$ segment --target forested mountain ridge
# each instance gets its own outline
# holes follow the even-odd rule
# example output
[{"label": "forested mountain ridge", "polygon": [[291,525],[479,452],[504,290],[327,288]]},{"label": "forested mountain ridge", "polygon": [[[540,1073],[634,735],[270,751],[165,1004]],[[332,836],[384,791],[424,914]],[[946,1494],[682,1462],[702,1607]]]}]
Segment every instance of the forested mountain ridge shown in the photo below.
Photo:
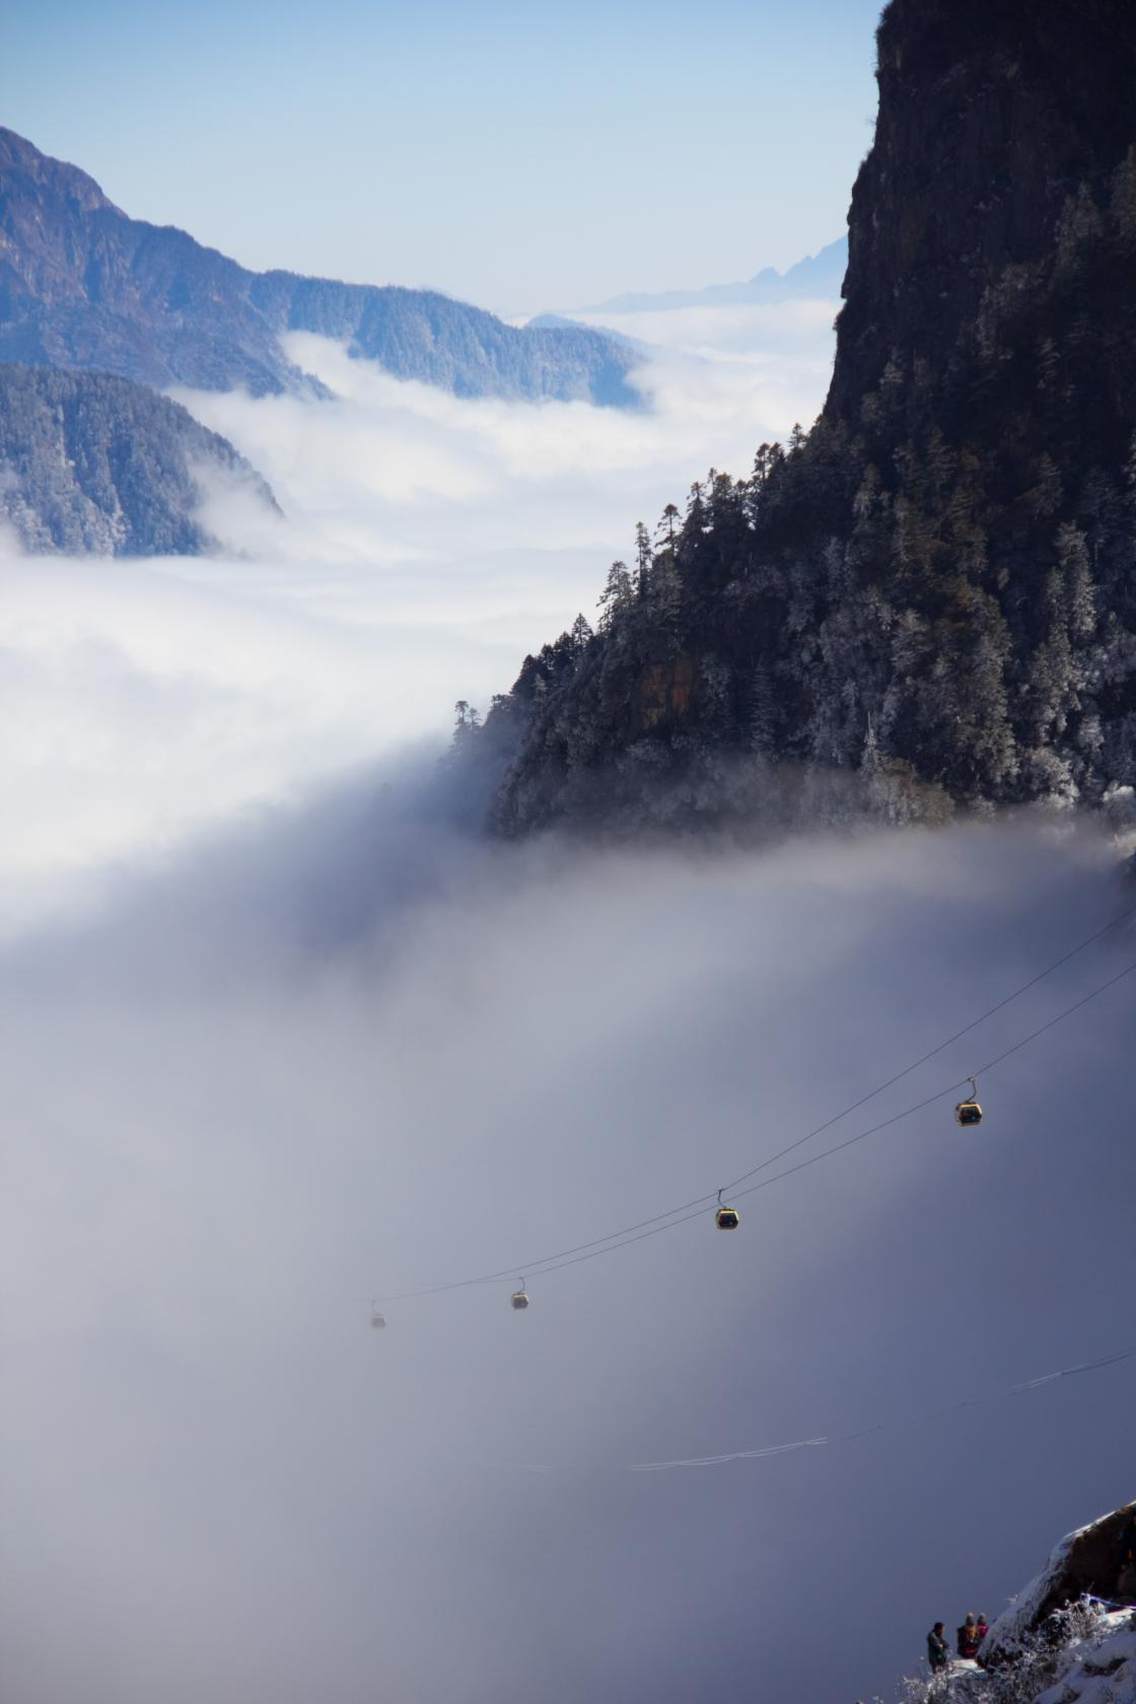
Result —
[{"label": "forested mountain ridge", "polygon": [[349,284],[275,271],[258,275],[179,230],[132,219],[110,202],[93,179],[73,166],[47,157],[12,131],[0,128],[0,360],[110,372],[151,386],[320,394],[322,387],[287,360],[278,341],[283,332],[305,330],[344,340],[353,354],[380,362],[391,374],[447,388],[459,396],[582,399],[605,405],[635,406],[639,398],[626,382],[633,360],[617,342],[590,328],[518,329],[481,310],[431,291]]},{"label": "forested mountain ridge", "polygon": [[1059,0],[891,0],[878,29],[880,106],[875,139],[852,192],[849,260],[832,388],[813,432],[758,450],[752,472],[741,480],[713,471],[650,537],[641,527],[633,566],[612,566],[595,635],[582,623],[526,662],[512,691],[495,701],[484,732],[465,744],[505,766],[490,814],[500,832],[522,833],[554,821],[635,828],[652,821],[718,821],[762,810],[771,767],[833,779],[897,817],[1042,798],[1098,800],[1136,782],[1136,147],[1136,11],[1121,0],[1090,0],[1073,10]]},{"label": "forested mountain ridge", "polygon": [[198,554],[214,543],[198,516],[203,478],[240,484],[272,509],[276,505],[267,485],[225,439],[201,426],[179,405],[129,381],[108,375],[0,364],[0,515],[15,531],[23,547],[30,552],[113,555]]}]

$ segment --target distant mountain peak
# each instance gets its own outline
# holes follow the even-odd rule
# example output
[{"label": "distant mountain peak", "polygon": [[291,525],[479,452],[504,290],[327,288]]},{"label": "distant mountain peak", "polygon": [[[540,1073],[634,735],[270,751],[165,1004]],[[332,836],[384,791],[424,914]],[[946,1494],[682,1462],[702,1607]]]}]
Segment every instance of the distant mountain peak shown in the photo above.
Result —
[{"label": "distant mountain peak", "polygon": [[606,406],[637,407],[641,400],[626,380],[634,358],[614,340],[594,328],[522,329],[507,325],[490,313],[435,292],[390,286],[355,285],[281,271],[255,273],[175,227],[136,221],[114,205],[86,172],[47,156],[10,130],[0,133],[0,361],[108,372],[162,389],[178,384],[193,388],[324,394],[322,385],[292,365],[281,348],[281,334],[299,329],[343,341],[352,355],[376,361],[394,376],[444,387],[460,397],[494,396],[523,400],[586,400]]},{"label": "distant mountain peak", "polygon": [[683,308],[737,305],[762,305],[789,300],[838,298],[847,263],[847,237],[840,237],[783,271],[770,266],[763,267],[748,280],[733,283],[658,292],[628,292],[576,312],[595,315],[664,311]]},{"label": "distant mountain peak", "polygon": [[44,154],[27,140],[8,128],[0,126],[0,174],[19,172],[53,196],[61,195],[85,212],[104,211],[115,213],[120,211],[109,199],[95,180],[78,167]]}]

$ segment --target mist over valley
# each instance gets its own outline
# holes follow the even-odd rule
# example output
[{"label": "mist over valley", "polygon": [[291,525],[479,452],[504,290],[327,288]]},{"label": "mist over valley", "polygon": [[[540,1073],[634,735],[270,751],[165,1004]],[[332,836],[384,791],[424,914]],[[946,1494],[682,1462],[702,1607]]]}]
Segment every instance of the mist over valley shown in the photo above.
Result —
[{"label": "mist over valley", "polygon": [[[1118,0],[1082,8],[892,0],[881,17],[831,0],[685,14],[331,7],[142,17],[128,0],[93,33],[49,0],[13,20],[12,130],[0,130],[0,952],[5,1116],[0,1122],[0,1668],[5,1704],[686,1704],[721,1694],[793,1704],[1136,1704],[1131,1037],[1136,968],[1136,375],[1124,268],[1136,238],[1135,32]],[[968,1610],[993,1623],[969,1648]]]}]

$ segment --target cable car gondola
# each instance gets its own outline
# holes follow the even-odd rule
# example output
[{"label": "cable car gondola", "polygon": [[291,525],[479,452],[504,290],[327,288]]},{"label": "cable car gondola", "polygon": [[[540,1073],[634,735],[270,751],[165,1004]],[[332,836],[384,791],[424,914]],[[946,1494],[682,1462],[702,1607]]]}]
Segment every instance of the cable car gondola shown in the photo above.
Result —
[{"label": "cable car gondola", "polygon": [[520,1287],[511,1295],[510,1302],[511,1308],[515,1311],[523,1311],[529,1307],[529,1297],[526,1291],[523,1277],[520,1281]]},{"label": "cable car gondola", "polygon": [[719,1189],[718,1196],[718,1204],[715,1214],[716,1227],[720,1230],[736,1230],[740,1224],[740,1213],[734,1206],[723,1205],[721,1199],[723,1191]]},{"label": "cable car gondola", "polygon": [[974,1078],[970,1078],[971,1093],[969,1097],[957,1104],[955,1110],[955,1117],[958,1124],[965,1127],[975,1126],[982,1122],[983,1114],[982,1108],[977,1099],[976,1083]]},{"label": "cable car gondola", "polygon": [[370,1320],[370,1324],[372,1328],[378,1330],[385,1329],[387,1323],[383,1314],[372,1304]]}]

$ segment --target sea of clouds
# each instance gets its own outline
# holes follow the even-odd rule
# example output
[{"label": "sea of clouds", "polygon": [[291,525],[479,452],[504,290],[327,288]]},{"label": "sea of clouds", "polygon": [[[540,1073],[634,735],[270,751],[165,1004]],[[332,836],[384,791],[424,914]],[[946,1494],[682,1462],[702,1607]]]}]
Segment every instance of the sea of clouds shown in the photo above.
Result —
[{"label": "sea of clouds", "polygon": [[[924,1111],[743,1201],[741,1230],[723,1237],[708,1216],[580,1265],[546,1273],[533,1263],[711,1192],[827,1119],[1026,981],[1131,901],[1104,844],[992,829],[807,843],[760,855],[570,854],[549,846],[494,851],[450,836],[411,777],[395,773],[235,830],[129,881],[87,922],[25,935],[0,955],[5,1061],[1,1574],[7,1695],[23,1704],[299,1704],[303,1701],[687,1700],[744,1678],[762,1699],[830,1704],[880,1691],[917,1659],[930,1620],[999,1609],[1061,1532],[1130,1495],[1132,1362],[1014,1395],[1014,1384],[1131,1346],[1130,983],[1122,983],[978,1082],[987,1116],[976,1132],[953,1123],[954,1085],[1133,958],[1133,930],[1103,942],[795,1156],[806,1157],[932,1095]],[[642,1474],[638,1465],[848,1436],[775,1457]],[[383,1305],[386,1330],[369,1328],[371,1300],[490,1272],[498,1281]],[[515,1315],[508,1295],[523,1276],[533,1304]]]},{"label": "sea of clouds", "polygon": [[[744,475],[758,443],[816,415],[830,366],[832,304],[818,304],[805,331],[798,303],[774,319],[767,309],[742,354],[714,350],[703,327],[699,347],[660,346],[674,328],[667,314],[637,376],[646,404],[640,412],[460,399],[422,385],[399,382],[319,337],[291,337],[289,354],[332,386],[337,400],[318,406],[295,399],[197,393],[181,396],[202,422],[226,434],[270,480],[285,515],[281,520],[229,487],[204,492],[203,517],[223,547],[212,557],[149,561],[25,558],[4,541],[5,618],[0,636],[0,750],[9,825],[0,854],[0,930],[89,891],[94,874],[140,852],[165,852],[188,834],[271,802],[297,799],[310,786],[422,738],[445,739],[458,697],[480,705],[512,683],[522,657],[594,607],[611,559],[631,554],[635,521],[653,526],[667,501],[683,503],[691,481],[713,465]],[[720,343],[737,341],[732,313],[722,313]]]},{"label": "sea of clouds", "polygon": [[[743,471],[757,442],[816,412],[825,348],[790,349],[766,391],[753,347],[737,362],[672,347],[644,370],[653,413],[455,402],[306,341],[294,350],[339,392],[335,403],[190,397],[274,483],[284,523],[217,492],[208,500],[227,553],[187,562],[5,561],[3,939],[4,1152],[0,1591],[5,1696],[20,1704],[532,1704],[605,1698],[666,1704],[741,1690],[775,1704],[837,1704],[889,1688],[934,1619],[998,1609],[1062,1531],[1131,1495],[1131,1363],[1008,1397],[1010,1385],[1129,1345],[1133,1163],[1127,1078],[1132,984],[1124,981],[979,1080],[988,1118],[976,1132],[954,1125],[955,1083],[1136,958],[1129,923],[800,1152],[805,1157],[931,1095],[923,1111],[744,1201],[741,1231],[722,1237],[707,1217],[555,1273],[540,1258],[713,1191],[888,1079],[1134,902],[1107,838],[1052,823],[810,840],[758,853],[492,846],[454,825],[443,745],[452,703],[507,686],[522,654],[590,607],[607,562],[710,462]],[[713,1467],[639,1473],[639,1465],[852,1434],[862,1438]],[[371,1299],[500,1270],[500,1281],[384,1305],[386,1331],[369,1328]],[[533,1306],[514,1315],[507,1297],[524,1275]]]}]

